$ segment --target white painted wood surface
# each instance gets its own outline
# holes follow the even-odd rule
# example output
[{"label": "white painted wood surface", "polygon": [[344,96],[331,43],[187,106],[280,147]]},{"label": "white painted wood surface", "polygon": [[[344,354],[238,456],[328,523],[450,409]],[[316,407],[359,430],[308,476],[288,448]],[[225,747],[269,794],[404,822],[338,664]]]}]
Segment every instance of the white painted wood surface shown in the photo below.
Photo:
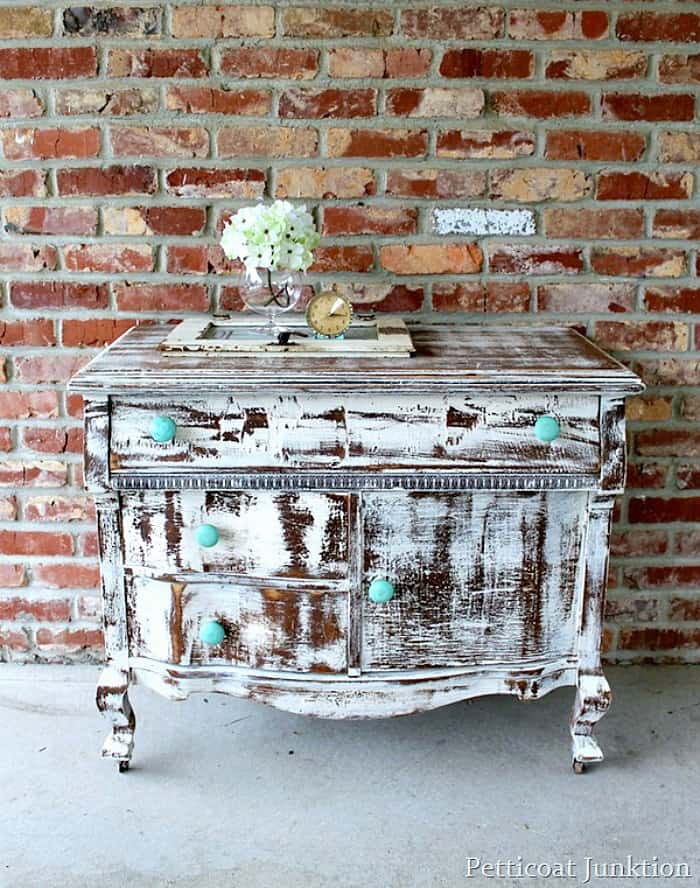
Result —
[{"label": "white painted wood surface", "polygon": [[[329,358],[310,369],[299,358],[226,356],[214,360],[158,350],[167,328],[155,326],[130,332],[78,374],[73,388],[86,394],[86,480],[98,503],[108,665],[98,685],[98,704],[113,724],[103,752],[126,766],[132,754],[135,720],[127,695],[132,676],[174,700],[195,692],[220,691],[265,702],[290,711],[330,718],[385,717],[419,711],[492,692],[533,700],[564,683],[577,686],[571,729],[575,767],[602,758],[592,730],[609,705],[610,693],[599,662],[611,509],[624,480],[624,395],[642,389],[638,378],[570,329],[411,328],[417,351],[414,359],[372,363]],[[149,436],[154,415],[171,415],[178,427],[174,442],[157,445]],[[547,444],[534,438],[534,421],[545,413],[560,421],[561,437]],[[379,576],[393,583],[395,596],[384,605],[368,602],[368,585]],[[207,646],[198,639],[201,626],[214,619],[226,630],[221,645]],[[207,550],[196,544],[196,529],[202,522],[216,526],[220,542]]]}]

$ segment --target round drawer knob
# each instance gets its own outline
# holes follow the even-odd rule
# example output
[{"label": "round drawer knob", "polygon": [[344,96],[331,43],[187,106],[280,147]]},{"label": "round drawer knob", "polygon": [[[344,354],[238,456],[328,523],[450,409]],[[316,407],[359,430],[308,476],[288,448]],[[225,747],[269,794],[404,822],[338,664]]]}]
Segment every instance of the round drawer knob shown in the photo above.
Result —
[{"label": "round drawer knob", "polygon": [[176,430],[175,422],[168,416],[164,415],[160,415],[153,418],[151,426],[151,435],[154,441],[161,443],[166,443],[170,442],[175,438]]},{"label": "round drawer knob", "polygon": [[197,543],[201,546],[207,548],[215,546],[219,541],[219,532],[216,527],[210,524],[202,524],[197,529],[195,535]]},{"label": "round drawer knob", "polygon": [[202,624],[199,631],[200,640],[206,645],[215,646],[221,644],[225,636],[225,630],[221,623],[214,621],[209,621]]},{"label": "round drawer knob", "polygon": [[395,593],[394,587],[387,579],[374,579],[369,587],[368,594],[371,601],[378,604],[385,603],[391,600]]},{"label": "round drawer knob", "polygon": [[550,442],[558,438],[561,432],[559,423],[554,417],[545,415],[539,417],[536,422],[534,428],[535,435],[541,442]]}]

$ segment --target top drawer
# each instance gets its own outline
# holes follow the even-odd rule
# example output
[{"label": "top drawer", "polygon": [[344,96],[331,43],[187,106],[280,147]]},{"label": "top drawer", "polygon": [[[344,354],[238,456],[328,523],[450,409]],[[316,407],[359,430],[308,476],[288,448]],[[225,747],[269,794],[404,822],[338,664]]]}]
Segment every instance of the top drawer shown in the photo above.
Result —
[{"label": "top drawer", "polygon": [[[254,396],[214,396],[197,401],[142,399],[114,399],[111,418],[110,467],[113,473],[242,470],[297,470],[330,469],[374,471],[425,469],[540,471],[597,474],[600,467],[599,402],[596,396],[542,394],[483,397],[383,394],[368,397],[262,393]],[[161,417],[173,422],[161,421],[154,440],[154,420]],[[543,430],[540,417],[548,417]]]}]

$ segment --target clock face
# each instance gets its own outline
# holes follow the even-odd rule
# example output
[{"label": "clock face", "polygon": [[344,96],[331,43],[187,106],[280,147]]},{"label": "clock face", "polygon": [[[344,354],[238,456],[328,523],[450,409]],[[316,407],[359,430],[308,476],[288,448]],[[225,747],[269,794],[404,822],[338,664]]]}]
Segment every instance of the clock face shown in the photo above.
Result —
[{"label": "clock face", "polygon": [[352,304],[347,299],[334,292],[327,291],[318,294],[309,302],[306,312],[306,320],[311,328],[320,335],[328,337],[336,337],[342,335],[350,325],[353,314]]}]

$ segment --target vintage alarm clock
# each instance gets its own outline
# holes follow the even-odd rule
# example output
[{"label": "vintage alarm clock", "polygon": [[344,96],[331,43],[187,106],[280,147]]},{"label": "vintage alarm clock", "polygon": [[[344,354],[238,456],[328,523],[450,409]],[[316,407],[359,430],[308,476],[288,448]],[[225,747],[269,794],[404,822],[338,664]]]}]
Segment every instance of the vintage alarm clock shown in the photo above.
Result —
[{"label": "vintage alarm clock", "polygon": [[332,291],[325,291],[319,293],[310,300],[306,310],[306,320],[308,325],[319,337],[330,338],[337,338],[342,336],[349,327],[353,317],[353,306],[347,298]]}]

